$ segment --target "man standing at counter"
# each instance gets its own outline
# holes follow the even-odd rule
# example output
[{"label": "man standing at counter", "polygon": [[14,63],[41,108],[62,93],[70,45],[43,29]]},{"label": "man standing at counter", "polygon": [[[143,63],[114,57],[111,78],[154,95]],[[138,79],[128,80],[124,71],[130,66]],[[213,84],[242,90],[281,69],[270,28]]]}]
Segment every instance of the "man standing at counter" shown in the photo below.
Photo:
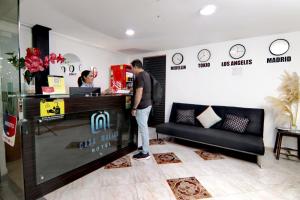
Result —
[{"label": "man standing at counter", "polygon": [[149,151],[149,137],[148,120],[150,112],[152,108],[151,89],[151,79],[149,74],[145,71],[144,71],[142,62],[139,60],[135,60],[131,63],[133,70],[133,72],[135,76],[134,88],[134,105],[132,111],[132,116],[135,116],[137,121],[138,127],[138,134],[141,134],[142,138],[142,148],[139,148],[140,152],[132,157],[135,159],[148,159],[150,158]]}]

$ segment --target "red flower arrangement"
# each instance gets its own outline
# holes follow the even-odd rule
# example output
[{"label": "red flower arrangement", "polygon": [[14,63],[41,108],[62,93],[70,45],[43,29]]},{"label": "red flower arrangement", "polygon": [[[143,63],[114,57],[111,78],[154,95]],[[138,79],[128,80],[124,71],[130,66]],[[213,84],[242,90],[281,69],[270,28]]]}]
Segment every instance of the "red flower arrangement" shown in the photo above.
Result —
[{"label": "red flower arrangement", "polygon": [[49,56],[45,56],[45,57],[42,61],[41,56],[40,49],[36,48],[28,48],[27,47],[25,59],[21,57],[19,60],[16,55],[13,53],[8,53],[6,54],[12,56],[7,60],[17,68],[24,68],[25,66],[24,76],[27,83],[29,84],[37,72],[43,71],[48,68],[50,63],[52,64],[59,63],[63,63],[65,62],[65,58],[60,54],[56,55],[55,53],[51,53]]}]

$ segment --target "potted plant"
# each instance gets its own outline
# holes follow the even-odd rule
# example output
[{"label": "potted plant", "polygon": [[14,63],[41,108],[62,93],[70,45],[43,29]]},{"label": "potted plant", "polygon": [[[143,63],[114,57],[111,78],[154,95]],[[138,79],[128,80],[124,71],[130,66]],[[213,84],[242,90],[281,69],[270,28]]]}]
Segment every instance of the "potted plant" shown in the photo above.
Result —
[{"label": "potted plant", "polygon": [[13,52],[7,53],[5,54],[9,55],[8,62],[12,64],[14,66],[19,70],[23,69],[24,71],[23,70],[24,79],[27,84],[27,93],[35,93],[35,76],[36,76],[41,72],[48,68],[50,63],[52,64],[65,62],[65,58],[60,54],[56,55],[55,53],[51,53],[49,56],[45,56],[42,60],[41,55],[41,53],[39,48],[27,48],[25,58],[22,57],[18,58],[18,56]]},{"label": "potted plant", "polygon": [[267,97],[267,101],[271,103],[272,107],[275,112],[276,118],[276,122],[279,124],[283,124],[287,122],[289,122],[290,126],[290,128],[296,129],[297,127],[298,109],[300,108],[298,107],[299,101],[299,93],[300,95],[299,88],[300,80],[299,76],[296,72],[290,73],[289,73],[285,71],[281,78],[282,82],[278,89],[279,93],[279,97]]}]

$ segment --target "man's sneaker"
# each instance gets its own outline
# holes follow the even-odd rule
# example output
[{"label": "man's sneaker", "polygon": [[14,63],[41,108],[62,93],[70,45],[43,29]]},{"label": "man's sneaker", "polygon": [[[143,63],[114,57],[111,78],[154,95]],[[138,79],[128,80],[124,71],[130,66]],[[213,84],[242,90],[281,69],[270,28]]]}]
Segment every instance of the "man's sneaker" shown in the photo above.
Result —
[{"label": "man's sneaker", "polygon": [[149,153],[143,154],[145,153],[140,152],[140,153],[134,155],[133,158],[133,159],[142,160],[146,159],[146,160],[150,158],[150,157]]},{"label": "man's sneaker", "polygon": [[139,151],[143,150],[143,147],[141,146],[139,147],[138,148]]}]

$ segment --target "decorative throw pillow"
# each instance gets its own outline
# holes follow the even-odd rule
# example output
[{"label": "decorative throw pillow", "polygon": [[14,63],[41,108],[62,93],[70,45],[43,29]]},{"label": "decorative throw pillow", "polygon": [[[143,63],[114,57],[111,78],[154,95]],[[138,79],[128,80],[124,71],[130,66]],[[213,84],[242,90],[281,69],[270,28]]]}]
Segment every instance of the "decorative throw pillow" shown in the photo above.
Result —
[{"label": "decorative throw pillow", "polygon": [[209,128],[218,122],[222,120],[214,111],[210,105],[209,107],[198,116],[197,117],[197,118],[201,124],[202,124],[204,128]]},{"label": "decorative throw pillow", "polygon": [[193,110],[181,110],[179,109],[177,110],[176,123],[180,123],[185,124],[194,125],[195,121],[195,111]]},{"label": "decorative throw pillow", "polygon": [[249,123],[249,120],[250,119],[237,116],[231,114],[227,114],[222,127],[223,129],[231,131],[240,133],[244,133],[246,130]]}]

